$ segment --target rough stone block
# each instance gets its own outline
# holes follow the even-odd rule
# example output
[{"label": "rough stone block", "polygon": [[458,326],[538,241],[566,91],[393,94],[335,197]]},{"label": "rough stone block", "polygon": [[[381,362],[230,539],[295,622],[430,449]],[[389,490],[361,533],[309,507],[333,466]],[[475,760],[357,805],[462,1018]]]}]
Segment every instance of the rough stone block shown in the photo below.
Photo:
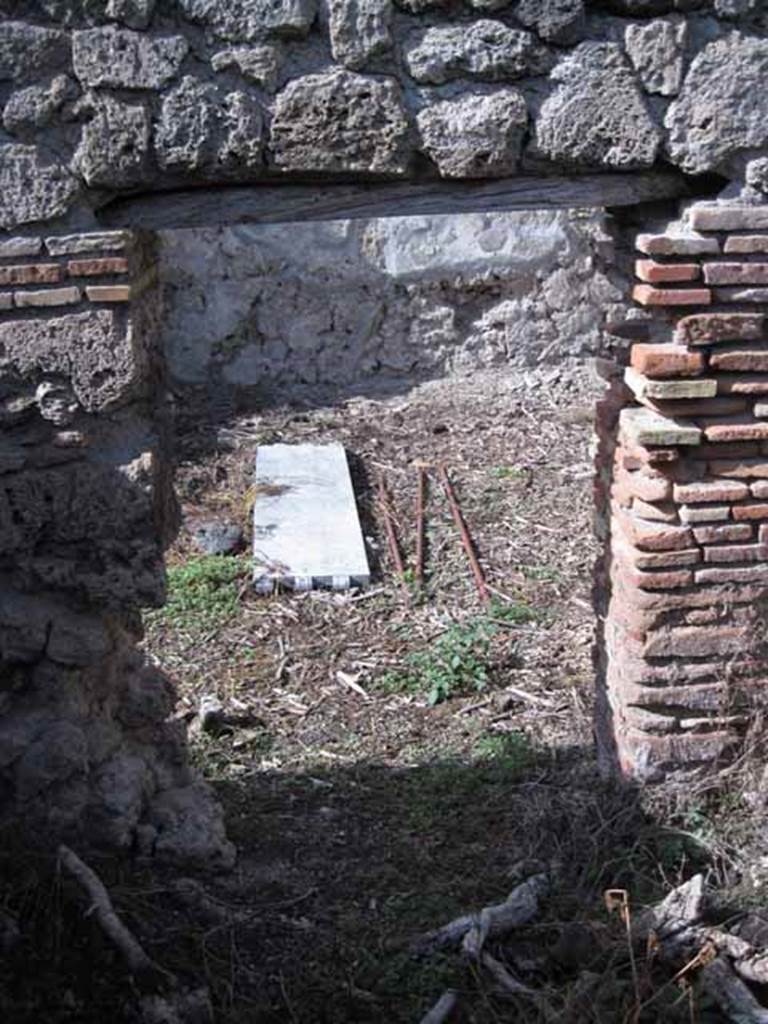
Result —
[{"label": "rough stone block", "polygon": [[693,281],[701,275],[701,267],[694,263],[672,263],[662,264],[652,260],[635,260],[635,275],[642,281],[652,284],[670,282],[680,282]]},{"label": "rough stone block", "polygon": [[74,32],[72,38],[74,71],[80,82],[87,88],[160,89],[176,76],[190,47],[183,36],[151,36],[129,30],[117,29],[111,26]]},{"label": "rough stone block", "polygon": [[534,152],[562,166],[578,169],[590,168],[624,170],[651,166],[655,160],[661,137],[630,66],[618,45],[610,42],[584,42],[557,64],[550,75],[557,87],[544,101],[535,124]]},{"label": "rough stone block", "polygon": [[0,81],[23,82],[33,80],[40,74],[40,69],[45,68],[48,72],[65,71],[69,68],[71,47],[68,33],[52,29],[39,27],[22,21],[13,21],[6,17],[0,23]]},{"label": "rough stone block", "polygon": [[235,43],[261,41],[265,35],[283,37],[287,39],[306,36],[315,18],[316,12],[316,0],[179,0],[179,7],[190,20],[206,25],[216,37]]},{"label": "rough stone block", "polygon": [[391,27],[392,7],[390,0],[329,0],[329,25],[332,53],[337,62],[352,70],[360,70],[372,59],[390,50],[392,45]]},{"label": "rough stone block", "polygon": [[22,236],[0,240],[0,258],[16,258],[24,256],[37,256],[42,250],[43,246],[43,242],[42,238],[36,237],[20,237]]},{"label": "rough stone block", "polygon": [[527,105],[523,96],[517,89],[507,88],[488,95],[461,96],[423,107],[416,116],[421,140],[421,148],[436,164],[443,178],[475,178],[498,177],[516,172],[528,123]]},{"label": "rough stone block", "polygon": [[678,321],[675,331],[675,341],[683,345],[705,345],[728,341],[747,341],[763,339],[765,330],[765,315],[760,313],[703,313],[689,315]]},{"label": "rough stone block", "polygon": [[702,372],[704,368],[704,358],[701,353],[689,351],[686,347],[668,344],[634,344],[631,349],[630,357],[631,367],[648,377],[655,378],[662,378],[694,376]]},{"label": "rough stone block", "polygon": [[48,220],[64,215],[75,201],[80,187],[76,178],[64,165],[51,162],[38,147],[18,144],[0,144],[0,229],[12,229],[26,223]]},{"label": "rough stone block", "polygon": [[45,239],[46,250],[52,255],[56,256],[87,253],[97,253],[105,251],[122,251],[129,247],[133,236],[129,231],[121,231],[97,232],[59,236],[52,236]]},{"label": "rough stone block", "polygon": [[682,83],[688,34],[687,26],[683,17],[656,18],[646,22],[632,22],[627,25],[624,35],[625,49],[647,92],[666,96],[676,95]]},{"label": "rough stone block", "polygon": [[[584,0],[520,0],[515,9],[515,15],[521,23],[545,40],[558,43],[573,43],[582,35],[585,25]],[[491,6],[484,0],[474,0],[472,5],[480,9]],[[494,1],[493,7],[502,6]]]},{"label": "rough stone block", "polygon": [[673,289],[669,288],[663,289],[643,284],[634,286],[632,293],[633,300],[644,306],[672,306],[709,305],[712,300],[712,292],[707,288]]},{"label": "rough stone block", "polygon": [[277,95],[271,130],[271,142],[275,166],[286,171],[366,172],[399,176],[406,172],[411,152],[409,124],[398,85],[395,79],[367,77],[342,70],[333,70],[296,79]]},{"label": "rough stone block", "polygon": [[546,63],[546,53],[531,33],[512,28],[499,21],[482,19],[462,25],[440,25],[413,32],[407,39],[404,50],[405,65],[412,78],[418,83],[438,85],[457,78],[473,78],[488,81],[506,81],[542,71]]},{"label": "rough stone block", "polygon": [[87,107],[89,118],[83,126],[80,140],[73,163],[87,184],[92,187],[129,188],[146,182],[153,173],[149,163],[151,124],[150,114],[145,102],[124,102],[107,93],[89,94]]},{"label": "rough stone block", "polygon": [[211,57],[211,66],[217,73],[234,67],[249,81],[261,86],[268,92],[274,92],[278,79],[282,58],[282,49],[277,45],[259,45],[257,46],[241,46],[220,51]]}]

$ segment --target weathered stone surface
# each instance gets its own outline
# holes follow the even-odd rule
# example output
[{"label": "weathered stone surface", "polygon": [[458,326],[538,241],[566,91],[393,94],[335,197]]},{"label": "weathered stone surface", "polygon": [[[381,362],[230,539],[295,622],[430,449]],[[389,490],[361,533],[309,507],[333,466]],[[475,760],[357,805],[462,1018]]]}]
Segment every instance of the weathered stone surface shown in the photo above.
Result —
[{"label": "weathered stone surface", "polygon": [[85,87],[140,89],[157,89],[167,84],[177,74],[189,48],[188,44],[182,36],[149,36],[128,30],[106,27],[73,32],[73,62],[75,75]]},{"label": "weathered stone surface", "polygon": [[153,853],[160,859],[175,863],[192,864],[204,869],[228,869],[233,866],[236,858],[235,848],[226,838],[221,810],[207,785],[201,782],[191,786],[166,790],[153,801],[148,819],[156,831]]},{"label": "weathered stone surface", "polygon": [[423,108],[416,117],[424,152],[436,163],[443,178],[477,178],[502,176],[516,172],[528,119],[525,99],[519,91],[511,88],[488,95],[467,96],[441,102]]},{"label": "weathered stone surface", "polygon": [[288,37],[302,36],[307,34],[314,20],[316,11],[315,0],[179,0],[179,5],[186,16],[191,20],[206,25],[219,38],[233,42],[249,42],[258,40],[266,34]]},{"label": "weathered stone surface", "polygon": [[520,22],[546,40],[562,44],[573,43],[582,36],[585,27],[584,0],[520,0],[514,12]]},{"label": "weathered stone surface", "polygon": [[40,77],[41,72],[47,76],[58,71],[66,71],[69,67],[71,52],[70,40],[68,34],[62,31],[47,29],[25,23],[5,20],[0,23],[0,81],[11,80],[17,82],[32,81]]},{"label": "weathered stone surface", "polygon": [[210,555],[222,555],[234,553],[242,549],[244,542],[244,535],[242,527],[237,523],[227,519],[208,519],[194,518],[186,521],[185,526],[197,548],[205,554]]},{"label": "weathered stone surface", "polygon": [[411,76],[419,83],[441,84],[456,78],[473,78],[488,81],[504,81],[544,71],[549,60],[546,53],[531,33],[510,28],[501,22],[483,19],[468,25],[435,26],[412,33],[406,41],[404,52],[405,64]]},{"label": "weathered stone surface", "polygon": [[82,408],[89,412],[96,412],[132,397],[140,383],[146,365],[142,342],[120,327],[113,313],[105,309],[44,319],[28,319],[0,324],[0,373],[11,372],[39,381],[46,375],[57,375],[70,379],[76,397]]},{"label": "weathered stone surface", "polygon": [[50,124],[66,101],[75,95],[74,83],[65,75],[55,77],[48,85],[30,86],[13,93],[9,99],[3,111],[2,121],[4,127],[9,133],[23,138]]},{"label": "weathered stone surface", "polygon": [[106,11],[107,16],[132,29],[142,30],[148,27],[152,19],[156,5],[156,0],[108,0]]},{"label": "weathered stone surface", "polygon": [[388,51],[392,44],[391,29],[392,11],[391,0],[329,0],[329,24],[332,53],[337,62],[352,70],[362,69],[371,59]]},{"label": "weathered stone surface", "polygon": [[220,51],[211,58],[211,65],[216,73],[234,67],[248,80],[263,87],[266,91],[273,92],[276,86],[282,55],[281,49],[275,45],[263,45],[259,46],[241,46]]},{"label": "weathered stone surface", "polygon": [[677,95],[682,82],[688,31],[685,20],[680,17],[668,17],[628,25],[625,31],[625,49],[647,92],[666,96]]},{"label": "weathered stone surface", "polygon": [[699,173],[727,168],[729,161],[743,150],[759,147],[768,142],[768,98],[764,86],[768,72],[768,40],[733,32],[727,36],[709,43],[693,60],[679,96],[671,105],[665,118],[665,124],[669,131],[668,147],[672,160],[688,173]]},{"label": "weathered stone surface", "polygon": [[0,229],[12,229],[17,225],[54,218],[63,215],[73,203],[78,193],[78,183],[72,174],[62,165],[45,161],[36,147],[18,144],[0,144]]},{"label": "weathered stone surface", "polygon": [[159,165],[164,169],[188,174],[225,173],[241,178],[251,177],[262,168],[262,137],[263,127],[261,111],[254,98],[242,91],[226,93],[215,85],[186,76],[177,86],[165,95],[155,133],[155,151]]},{"label": "weathered stone surface", "polygon": [[132,187],[146,181],[149,175],[150,116],[146,104],[138,102],[123,102],[106,93],[90,93],[79,106],[83,113],[88,112],[90,118],[83,126],[80,141],[73,160],[73,168],[78,171],[89,186],[118,189]]},{"label": "weathered stone surface", "polygon": [[342,70],[335,70],[303,77],[292,82],[278,94],[271,129],[271,144],[275,166],[285,171],[303,171],[366,172],[379,174],[402,175],[407,170],[411,149],[409,125],[397,82],[393,79],[373,78]]},{"label": "weathered stone surface", "polygon": [[768,195],[768,158],[764,157],[760,157],[749,161],[746,168],[745,179],[748,186],[760,193],[764,195]]},{"label": "weathered stone surface", "polygon": [[550,76],[558,88],[544,101],[535,128],[535,153],[572,168],[607,168],[624,170],[652,166],[660,144],[660,132],[650,114],[638,85],[617,44],[588,42],[581,44],[555,67]]}]

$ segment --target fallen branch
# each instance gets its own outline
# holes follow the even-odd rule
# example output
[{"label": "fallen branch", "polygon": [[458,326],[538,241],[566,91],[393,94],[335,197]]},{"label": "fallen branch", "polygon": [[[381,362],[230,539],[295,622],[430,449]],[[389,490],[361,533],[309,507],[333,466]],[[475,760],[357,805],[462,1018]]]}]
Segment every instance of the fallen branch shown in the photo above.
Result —
[{"label": "fallen branch", "polygon": [[457,993],[452,990],[447,990],[421,1020],[420,1024],[442,1024],[449,1019],[457,1005],[458,999]]},{"label": "fallen branch", "polygon": [[181,987],[176,976],[152,960],[129,929],[122,922],[115,911],[107,889],[99,877],[71,848],[62,844],[58,849],[59,863],[77,883],[90,902],[86,915],[92,916],[121,955],[139,995],[140,1019],[146,1024],[208,1024],[213,1018],[208,989],[204,986],[192,989]]},{"label": "fallen branch", "polygon": [[403,561],[395,529],[394,518],[391,507],[385,472],[380,471],[378,475],[378,484],[379,504],[383,517],[390,555],[402,589],[407,593],[408,589]]},{"label": "fallen branch", "polygon": [[445,466],[440,465],[439,470],[439,476],[455,522],[460,534],[463,545],[473,573],[478,593],[482,604],[486,606],[490,605],[490,596],[484,574],[476,554],[474,544],[456,497],[454,489]]},{"label": "fallen branch", "polygon": [[463,942],[465,954],[475,955],[475,950],[479,952],[487,938],[498,937],[532,920],[539,912],[541,898],[549,890],[549,880],[547,874],[537,874],[528,879],[513,890],[505,902],[484,908],[479,913],[464,915],[439,928],[419,936],[411,945],[411,951],[416,955],[425,955],[445,947],[456,946]]}]

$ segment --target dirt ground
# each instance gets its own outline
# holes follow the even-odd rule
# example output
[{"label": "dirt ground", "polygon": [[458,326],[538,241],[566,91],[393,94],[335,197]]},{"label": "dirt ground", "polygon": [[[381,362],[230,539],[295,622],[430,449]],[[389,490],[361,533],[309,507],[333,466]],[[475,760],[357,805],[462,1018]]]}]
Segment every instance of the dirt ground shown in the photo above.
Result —
[{"label": "dirt ground", "polygon": [[[701,864],[724,886],[741,879],[739,857],[714,827],[710,802],[675,792],[646,796],[598,778],[591,736],[593,615],[590,596],[593,566],[591,420],[599,383],[583,366],[562,366],[525,375],[490,371],[469,379],[434,382],[388,397],[353,397],[322,403],[274,403],[215,425],[189,416],[179,437],[178,489],[186,520],[215,515],[249,523],[255,447],[268,442],[342,441],[348,453],[373,572],[372,585],[360,592],[254,595],[247,555],[222,561],[213,571],[183,529],[170,555],[170,601],[165,609],[147,616],[146,649],[176,681],[180,713],[190,724],[195,761],[222,801],[239,860],[232,875],[205,879],[205,903],[180,903],[175,881],[142,868],[112,878],[116,902],[154,956],[170,968],[210,983],[221,1024],[350,1024],[418,1022],[447,987],[459,992],[458,1022],[720,1021],[706,1000],[657,978],[652,962],[632,966],[622,922],[604,908],[605,889],[626,889],[633,908],[657,898]],[[553,882],[536,921],[491,948],[514,975],[539,995],[505,996],[454,950],[414,957],[412,939],[460,915],[500,901],[523,879],[543,870]],[[494,599],[483,608],[434,469],[443,463],[450,472]],[[115,991],[90,981],[87,996],[78,980],[68,988],[71,1011],[36,1011],[24,1020],[93,1020],[114,1007]],[[427,521],[427,575],[423,589],[412,582],[414,504],[418,463],[431,466]],[[398,533],[409,571],[405,585],[393,574],[375,482],[382,469],[389,483]],[[200,699],[213,697],[222,705],[218,725],[207,733],[199,727]]]}]

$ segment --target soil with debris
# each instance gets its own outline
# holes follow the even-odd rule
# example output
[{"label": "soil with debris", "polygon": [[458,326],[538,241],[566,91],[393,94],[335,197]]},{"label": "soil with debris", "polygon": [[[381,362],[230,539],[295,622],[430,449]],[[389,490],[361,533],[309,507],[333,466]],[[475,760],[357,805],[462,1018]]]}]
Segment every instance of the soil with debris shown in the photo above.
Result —
[{"label": "soil with debris", "polygon": [[[218,425],[189,417],[179,437],[178,489],[186,523],[215,519],[240,523],[248,537],[255,451],[259,444],[340,441],[347,449],[374,578],[367,590],[258,596],[251,591],[249,556],[203,556],[185,528],[169,555],[170,599],[166,608],[147,616],[146,649],[175,680],[198,767],[216,788],[241,856],[233,875],[203,880],[205,897],[181,900],[176,882],[140,865],[112,880],[115,901],[155,957],[171,969],[209,982],[222,1023],[348,1024],[417,1022],[449,987],[460,995],[456,1021],[671,1022],[722,1020],[694,990],[658,980],[652,960],[637,963],[626,942],[626,922],[603,905],[605,890],[626,890],[631,908],[656,898],[704,862],[737,875],[736,856],[713,838],[705,804],[670,794],[654,817],[636,792],[598,779],[592,744],[592,566],[598,551],[592,533],[592,415],[601,384],[582,366],[524,374],[489,371],[469,379],[436,381],[387,397],[353,397],[322,404],[276,402]],[[534,871],[548,874],[552,889],[536,921],[488,945],[510,974],[538,995],[512,994],[452,949],[414,957],[412,939],[461,915],[498,902]],[[483,606],[435,470],[443,464],[449,471],[488,582],[493,603]],[[67,986],[69,1008],[45,1020],[95,1020],[116,1001],[92,980]],[[413,579],[416,482],[420,464],[429,468],[426,577],[422,588]],[[398,580],[387,547],[376,477],[385,472],[407,575]]]}]

